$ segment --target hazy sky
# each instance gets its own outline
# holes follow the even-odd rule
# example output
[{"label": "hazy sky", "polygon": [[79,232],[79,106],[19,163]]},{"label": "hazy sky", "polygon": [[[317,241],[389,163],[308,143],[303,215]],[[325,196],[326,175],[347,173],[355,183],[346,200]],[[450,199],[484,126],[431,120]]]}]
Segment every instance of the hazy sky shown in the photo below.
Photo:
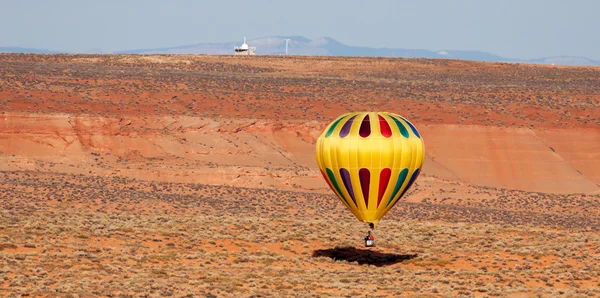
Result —
[{"label": "hazy sky", "polygon": [[205,42],[237,41],[246,36],[250,39],[275,35],[300,35],[309,38],[328,36],[349,45],[376,47],[392,47],[435,50],[482,50],[510,58],[532,58],[561,55],[583,56],[600,61],[600,0],[414,0],[410,1],[390,0],[381,1],[333,0],[242,0],[218,0],[208,1],[172,0],[0,0],[0,46],[20,46],[79,52],[95,49],[111,52],[119,50],[175,46]]}]

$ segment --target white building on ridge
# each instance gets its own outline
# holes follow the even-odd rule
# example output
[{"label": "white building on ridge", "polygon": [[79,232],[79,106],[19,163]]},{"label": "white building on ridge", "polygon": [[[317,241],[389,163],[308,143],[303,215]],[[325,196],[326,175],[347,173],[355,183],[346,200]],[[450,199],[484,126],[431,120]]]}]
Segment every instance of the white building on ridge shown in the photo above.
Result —
[{"label": "white building on ridge", "polygon": [[247,43],[246,42],[246,37],[244,37],[244,43],[240,46],[238,46],[234,47],[234,55],[255,55],[255,53],[256,47],[249,47]]}]

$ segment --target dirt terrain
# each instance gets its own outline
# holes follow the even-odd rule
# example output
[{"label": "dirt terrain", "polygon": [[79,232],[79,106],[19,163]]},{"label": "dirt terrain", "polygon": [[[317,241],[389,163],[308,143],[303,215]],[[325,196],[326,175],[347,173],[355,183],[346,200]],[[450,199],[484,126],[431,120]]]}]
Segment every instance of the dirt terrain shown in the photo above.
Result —
[{"label": "dirt terrain", "polygon": [[[372,58],[158,55],[42,55],[0,54],[0,296],[253,296],[511,296],[600,295],[600,68],[542,66],[445,60]],[[360,240],[368,227],[355,219],[333,195],[319,173],[314,155],[314,144],[321,131],[336,116],[347,111],[388,111],[405,116],[415,124],[425,140],[426,162],[418,182],[375,229],[378,247],[365,249]]]}]

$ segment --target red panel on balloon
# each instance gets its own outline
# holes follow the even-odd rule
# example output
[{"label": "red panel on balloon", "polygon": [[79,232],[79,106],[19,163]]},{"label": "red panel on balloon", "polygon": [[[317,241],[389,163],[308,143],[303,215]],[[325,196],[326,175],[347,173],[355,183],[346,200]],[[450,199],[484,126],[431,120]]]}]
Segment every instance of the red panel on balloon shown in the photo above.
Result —
[{"label": "red panel on balloon", "polygon": [[392,132],[391,128],[386,120],[380,115],[378,115],[380,125],[380,129],[381,133],[384,137],[388,138],[392,136]]},{"label": "red panel on balloon", "polygon": [[379,205],[386,190],[391,176],[391,169],[389,168],[384,168],[380,173],[379,187],[378,196],[377,207],[379,207]]}]

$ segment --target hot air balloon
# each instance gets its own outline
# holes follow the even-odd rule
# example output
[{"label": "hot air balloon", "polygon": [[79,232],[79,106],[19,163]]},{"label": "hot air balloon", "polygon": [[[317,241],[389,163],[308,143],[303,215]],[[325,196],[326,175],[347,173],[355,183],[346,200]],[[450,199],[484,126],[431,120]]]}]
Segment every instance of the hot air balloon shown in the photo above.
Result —
[{"label": "hot air balloon", "polygon": [[383,216],[395,205],[417,179],[424,161],[425,152],[423,139],[413,124],[401,116],[386,112],[355,112],[343,114],[329,124],[317,140],[316,151],[317,162],[324,178],[333,191],[358,220],[368,223],[373,230]]}]

